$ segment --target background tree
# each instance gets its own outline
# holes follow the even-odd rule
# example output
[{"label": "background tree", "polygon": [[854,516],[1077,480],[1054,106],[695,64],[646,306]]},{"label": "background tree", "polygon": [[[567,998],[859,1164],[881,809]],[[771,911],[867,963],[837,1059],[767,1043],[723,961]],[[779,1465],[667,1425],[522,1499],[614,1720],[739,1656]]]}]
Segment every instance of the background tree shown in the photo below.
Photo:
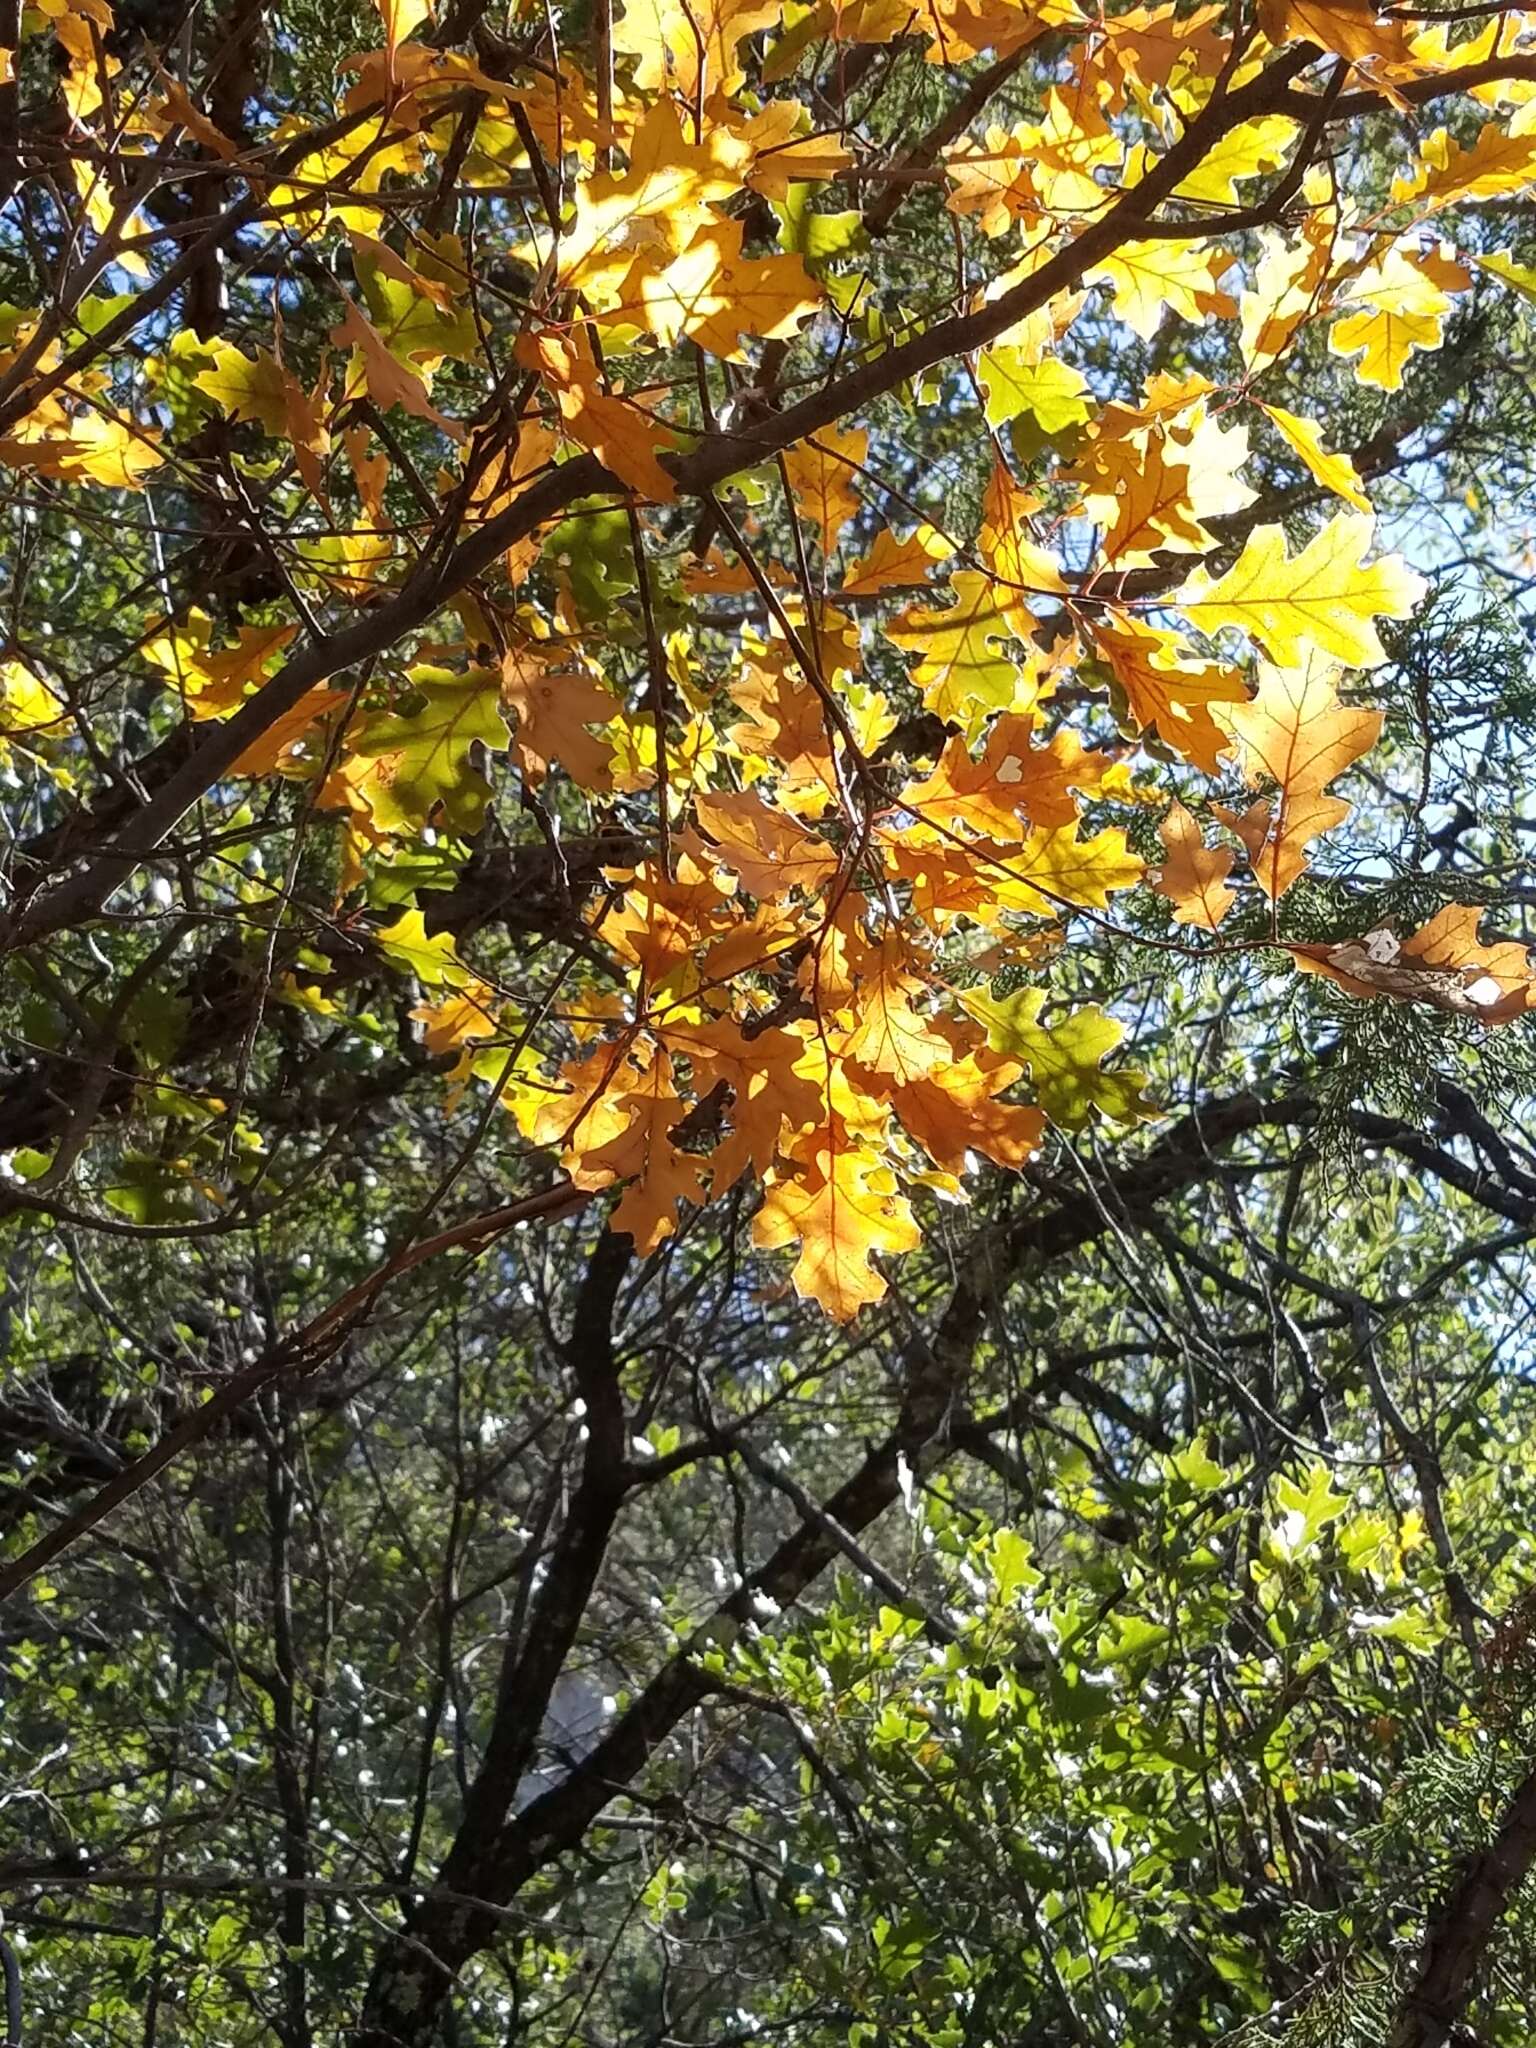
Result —
[{"label": "background tree", "polygon": [[1524,2042],[1531,2030],[1528,1270],[1527,836],[1531,60],[1521,14],[1375,15],[1351,5],[1149,11],[674,8],[119,11],[95,1],[1,21],[1,440],[12,542],[4,659],[6,1327],[7,1925],[37,2039],[607,2043]]}]

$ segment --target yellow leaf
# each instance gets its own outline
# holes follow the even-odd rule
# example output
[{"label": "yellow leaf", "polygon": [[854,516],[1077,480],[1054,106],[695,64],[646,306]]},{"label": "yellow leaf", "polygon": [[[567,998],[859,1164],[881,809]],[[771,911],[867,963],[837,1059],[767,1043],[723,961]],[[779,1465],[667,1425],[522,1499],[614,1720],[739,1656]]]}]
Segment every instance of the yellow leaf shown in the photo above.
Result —
[{"label": "yellow leaf", "polygon": [[1223,578],[1213,580],[1202,566],[1173,600],[1206,632],[1236,625],[1260,642],[1278,664],[1297,664],[1309,648],[1328,654],[1351,667],[1375,667],[1387,659],[1372,622],[1375,617],[1409,617],[1423,591],[1422,580],[1393,555],[1367,564],[1363,558],[1372,540],[1373,522],[1367,515],[1340,512],[1295,558],[1287,558],[1283,532],[1278,526],[1262,527],[1251,533],[1239,558]]},{"label": "yellow leaf", "polygon": [[207,614],[194,606],[182,623],[167,622],[144,642],[141,650],[146,660],[160,669],[183,699],[193,718],[224,716],[241,703],[250,684],[263,678],[272,660],[292,641],[298,629],[295,625],[241,627],[231,646],[215,650],[211,644],[213,622]]},{"label": "yellow leaf", "polygon": [[1229,131],[1206,153],[1197,169],[1177,188],[1177,198],[1216,205],[1230,205],[1238,199],[1238,183],[1266,172],[1276,170],[1285,162],[1292,142],[1300,131],[1298,123],[1289,116],[1272,114],[1258,117]]},{"label": "yellow leaf", "polygon": [[51,686],[19,659],[0,660],[0,763],[7,758],[10,743],[20,741],[28,746],[65,724],[65,704]]},{"label": "yellow leaf", "polygon": [[980,231],[991,238],[1001,236],[1018,219],[1038,216],[1041,209],[1036,193],[1025,129],[1010,132],[995,125],[988,128],[983,142],[967,141],[957,145],[946,157],[945,168],[952,187],[946,202],[951,213],[975,216]]},{"label": "yellow leaf", "polygon": [[1191,474],[1184,447],[1168,433],[1152,432],[1143,439],[1117,441],[1094,450],[1094,463],[1080,466],[1092,479],[1093,487],[1085,496],[1084,511],[1105,528],[1101,551],[1104,565],[1125,568],[1150,562],[1155,555],[1165,552],[1205,553],[1215,545],[1214,536],[1198,521],[1191,498]]},{"label": "yellow leaf", "polygon": [[718,847],[720,860],[733,871],[749,894],[763,901],[771,901],[799,888],[815,895],[838,869],[838,856],[825,841],[794,819],[750,792],[713,792],[695,797],[695,809],[701,825]]},{"label": "yellow leaf", "polygon": [[911,679],[922,692],[925,704],[941,718],[967,722],[978,710],[1013,707],[1021,672],[1019,664],[998,650],[1016,631],[1013,599],[989,576],[974,570],[960,570],[950,580],[956,603],[946,610],[914,604],[885,626],[885,635],[899,647],[920,657]]},{"label": "yellow leaf", "polygon": [[[587,305],[597,314],[611,311],[636,259],[646,255],[661,262],[684,251],[697,233],[718,219],[714,209],[739,189],[743,146],[730,146],[718,129],[700,144],[686,137],[674,102],[664,97],[646,110],[629,138],[627,167],[619,171],[599,171],[576,186],[574,213],[553,253],[560,285],[580,292]],[[531,243],[520,253],[534,265],[540,260],[540,249]]]},{"label": "yellow leaf", "polygon": [[731,94],[744,76],[736,56],[740,44],[746,37],[781,21],[781,8],[770,0],[625,0],[623,17],[613,27],[613,48],[635,57],[635,83],[648,94],[677,91],[687,103]]},{"label": "yellow leaf", "polygon": [[1370,514],[1373,508],[1350,457],[1340,452],[1330,452],[1323,447],[1319,431],[1313,422],[1276,405],[1264,403],[1261,407],[1316,481],[1364,513]]},{"label": "yellow leaf", "polygon": [[1021,1064],[973,1054],[928,1073],[895,1093],[896,1110],[903,1126],[938,1165],[958,1175],[966,1169],[968,1152],[977,1151],[1005,1167],[1020,1169],[1036,1154],[1044,1135],[1045,1113],[1035,1105],[1006,1103],[998,1099],[1001,1090],[1011,1085],[1021,1071]]},{"label": "yellow leaf", "polygon": [[1506,121],[1489,121],[1469,147],[1454,141],[1444,127],[1436,130],[1425,143],[1413,176],[1394,184],[1393,197],[1396,202],[1423,201],[1428,212],[1452,203],[1509,196],[1525,191],[1536,178],[1536,102],[1532,102]]},{"label": "yellow leaf", "polygon": [[164,463],[158,430],[141,427],[113,415],[88,410],[60,422],[63,432],[35,431],[34,418],[21,421],[14,436],[0,440],[0,460],[16,468],[34,468],[41,474],[69,481],[87,480],[111,489],[143,490],[145,475]]},{"label": "yellow leaf", "polygon": [[1116,313],[1144,340],[1152,339],[1168,310],[1198,325],[1208,318],[1229,318],[1237,313],[1237,302],[1218,288],[1217,279],[1232,260],[1229,253],[1202,243],[1159,239],[1123,244],[1114,255],[1087,273],[1087,282],[1107,282],[1111,288]]},{"label": "yellow leaf", "polygon": [[331,330],[330,339],[338,345],[353,348],[353,367],[348,376],[348,397],[356,396],[361,385],[383,410],[397,404],[406,412],[433,424],[452,439],[463,440],[464,429],[432,405],[422,376],[398,360],[361,309],[349,298],[343,320]]},{"label": "yellow leaf", "polygon": [[1036,347],[1017,348],[1000,343],[980,353],[976,373],[983,392],[986,418],[991,426],[1001,426],[1025,414],[1032,416],[1041,434],[1049,439],[1090,418],[1092,394],[1086,379],[1077,368],[1057,355],[1040,359]]},{"label": "yellow leaf", "polygon": [[899,1083],[910,1082],[953,1059],[953,1047],[934,1026],[932,1018],[914,1008],[914,1000],[924,994],[923,984],[904,970],[902,952],[888,943],[876,956],[861,965],[848,1012],[851,1021],[845,1031],[826,1034],[833,1051],[840,1059],[858,1068],[892,1076]]},{"label": "yellow leaf", "polygon": [[431,17],[431,0],[375,0],[383,23],[387,50],[391,54]]},{"label": "yellow leaf", "polygon": [[581,1130],[570,1157],[574,1176],[580,1186],[597,1187],[620,1180],[629,1182],[609,1221],[613,1230],[631,1235],[637,1251],[647,1255],[675,1230],[678,1202],[699,1203],[708,1195],[703,1159],[679,1148],[671,1135],[687,1114],[687,1106],[677,1097],[669,1057],[659,1049],[645,1073],[623,1092],[613,1092],[607,1105],[613,1117],[623,1117],[623,1126],[597,1145]]},{"label": "yellow leaf", "polygon": [[721,360],[745,361],[744,337],[771,339],[788,338],[821,303],[821,294],[796,255],[743,256],[741,222],[725,219],[702,229],[687,249],[656,272],[639,266],[638,295],[646,326],[665,346],[673,346],[684,334]]},{"label": "yellow leaf", "polygon": [[199,371],[192,381],[195,388],[208,394],[231,419],[255,420],[270,437],[283,438],[288,433],[288,376],[269,351],[258,348],[254,361],[232,344],[216,338],[202,344],[202,351],[213,356],[213,366]]},{"label": "yellow leaf", "polygon": [[1004,713],[992,723],[983,755],[974,759],[961,736],[951,738],[932,774],[909,783],[900,793],[900,806],[920,820],[950,831],[964,830],[985,838],[1010,841],[1019,839],[1021,817],[1038,826],[1070,826],[1078,813],[1073,791],[1091,792],[1099,787],[1110,757],[1085,751],[1072,729],[1062,727],[1045,747],[1032,744],[1033,716]]},{"label": "yellow leaf", "polygon": [[1413,263],[1400,247],[1391,248],[1381,263],[1370,267],[1348,286],[1338,302],[1351,310],[1329,330],[1329,348],[1343,357],[1362,354],[1355,373],[1360,381],[1386,389],[1399,389],[1408,355],[1416,348],[1433,349],[1441,344],[1444,318],[1453,301],[1421,260]]},{"label": "yellow leaf", "polygon": [[866,596],[891,588],[925,584],[928,568],[950,556],[952,545],[930,525],[923,524],[907,537],[898,537],[892,528],[881,526],[867,554],[846,569],[836,594],[840,597],[856,595]]},{"label": "yellow leaf", "polygon": [[1133,887],[1145,873],[1142,861],[1131,851],[1120,827],[1110,827],[1083,839],[1076,826],[1033,829],[1018,852],[1010,851],[994,881],[989,869],[988,881],[1003,906],[1038,916],[1052,916],[1064,905],[1106,909],[1110,894]]},{"label": "yellow leaf", "polygon": [[[1054,558],[1034,539],[1028,520],[1038,501],[1018,488],[1004,462],[995,458],[984,499],[977,547],[981,557],[998,582],[998,595],[1015,636],[1026,641],[1034,630],[1035,620],[1032,612],[1022,600],[1025,593],[1064,593],[1067,587]],[[1015,701],[1014,709],[1028,708]]]},{"label": "yellow leaf", "polygon": [[[1239,305],[1241,351],[1251,370],[1260,370],[1282,354],[1301,323],[1315,311],[1329,269],[1330,255],[1325,221],[1315,212],[1300,237],[1265,228],[1260,235],[1260,256],[1255,268],[1252,285],[1243,295]],[[1312,231],[1314,221],[1324,230],[1321,234]]]},{"label": "yellow leaf", "polygon": [[378,712],[348,739],[354,757],[368,766],[355,785],[379,832],[417,832],[439,812],[451,827],[467,833],[479,828],[490,793],[489,785],[472,760],[476,746],[498,751],[506,748],[509,735],[500,709],[498,679],[483,669],[461,674],[442,668],[420,667],[409,672],[420,702],[410,713]]},{"label": "yellow leaf", "polygon": [[426,987],[464,986],[472,977],[470,970],[459,957],[451,933],[426,934],[423,911],[413,908],[402,912],[392,924],[375,932],[374,943],[390,960],[413,974]]},{"label": "yellow leaf", "polygon": [[800,102],[790,99],[770,101],[758,112],[732,129],[751,154],[750,166],[742,172],[742,183],[768,198],[783,202],[794,184],[830,181],[852,165],[852,156],[832,134],[804,132],[812,127],[810,115]]},{"label": "yellow leaf", "polygon": [[429,1054],[438,1057],[478,1041],[494,1037],[500,1028],[492,1007],[493,993],[485,983],[474,981],[463,988],[455,990],[436,1003],[425,1003],[414,1006],[409,1013],[412,1019],[423,1024],[423,1042]]}]

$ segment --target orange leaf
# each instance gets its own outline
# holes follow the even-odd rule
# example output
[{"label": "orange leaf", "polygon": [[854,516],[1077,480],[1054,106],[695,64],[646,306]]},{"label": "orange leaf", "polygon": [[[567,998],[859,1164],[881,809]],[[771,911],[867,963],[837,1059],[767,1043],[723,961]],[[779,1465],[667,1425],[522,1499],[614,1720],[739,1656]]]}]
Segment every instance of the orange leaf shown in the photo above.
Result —
[{"label": "orange leaf", "polygon": [[888,1284],[870,1263],[877,1252],[898,1253],[916,1249],[921,1234],[890,1170],[873,1155],[851,1145],[845,1135],[835,1129],[820,1133],[796,1148],[796,1167],[776,1169],[753,1227],[754,1242],[762,1248],[777,1249],[798,1241],[801,1248],[791,1277],[799,1295],[817,1300],[836,1321],[849,1322],[862,1305],[882,1299]]},{"label": "orange leaf", "polygon": [[1205,848],[1198,823],[1180,801],[1175,801],[1158,829],[1167,857],[1152,886],[1174,904],[1174,922],[1215,930],[1235,899],[1235,893],[1225,884],[1234,860],[1229,848]]},{"label": "orange leaf", "polygon": [[595,366],[564,338],[548,333],[535,337],[523,336],[514,351],[522,363],[541,372],[554,391],[563,422],[573,438],[596,454],[605,467],[640,496],[659,502],[669,502],[676,494],[676,483],[657,459],[658,451],[674,445],[671,433],[631,401],[600,391]]},{"label": "orange leaf", "polygon": [[[432,406],[423,378],[393,357],[382,337],[354,301],[348,300],[345,317],[331,332],[330,339],[339,346],[350,346],[356,350],[355,360],[370,396],[384,409],[398,403],[405,412],[430,422],[454,440],[464,439],[464,428]],[[353,376],[348,375],[349,393],[353,385]]]},{"label": "orange leaf", "polygon": [[613,746],[590,731],[589,726],[611,724],[621,708],[607,690],[554,644],[523,641],[509,646],[501,662],[502,699],[516,716],[514,745],[525,776],[532,785],[541,781],[557,757],[575,782],[588,790],[605,791],[612,787]]},{"label": "orange leaf", "polygon": [[1299,969],[1326,977],[1359,999],[1384,998],[1426,1005],[1493,1025],[1506,1023],[1536,1005],[1536,981],[1526,946],[1510,940],[1485,948],[1477,938],[1483,908],[1450,903],[1407,939],[1400,940],[1388,925],[1357,938],[1331,944],[1298,944],[1291,947]]},{"label": "orange leaf", "polygon": [[1324,794],[1326,787],[1375,744],[1382,725],[1382,713],[1341,705],[1334,687],[1335,669],[1317,659],[1293,671],[1261,666],[1258,695],[1252,702],[1221,710],[1218,718],[1242,748],[1247,779],[1254,784],[1267,777],[1279,787],[1271,836],[1254,858],[1255,876],[1270,897],[1277,898],[1305,871],[1309,843],[1349,813],[1348,802]]},{"label": "orange leaf", "polygon": [[826,842],[752,792],[719,792],[699,795],[694,804],[701,825],[717,845],[722,862],[736,873],[748,894],[769,902],[799,887],[814,895],[838,869],[838,856]]},{"label": "orange leaf", "polygon": [[816,529],[824,555],[831,556],[844,528],[857,511],[860,502],[853,488],[854,463],[862,463],[867,453],[868,435],[863,429],[843,430],[830,429],[787,450],[784,459],[785,472],[799,513]]}]

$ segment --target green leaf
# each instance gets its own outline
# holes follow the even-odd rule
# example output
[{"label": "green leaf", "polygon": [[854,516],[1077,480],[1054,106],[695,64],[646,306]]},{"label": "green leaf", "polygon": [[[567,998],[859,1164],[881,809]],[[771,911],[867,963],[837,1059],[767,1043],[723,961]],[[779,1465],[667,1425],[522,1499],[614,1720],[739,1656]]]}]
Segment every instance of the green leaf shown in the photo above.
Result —
[{"label": "green leaf", "polygon": [[593,500],[590,509],[581,505],[551,530],[544,544],[544,556],[567,584],[578,615],[585,624],[612,623],[614,610],[619,600],[637,588],[631,532],[625,513]]},{"label": "green leaf", "polygon": [[385,832],[418,831],[439,810],[450,827],[465,834],[478,830],[490,792],[488,781],[471,760],[476,744],[498,751],[505,750],[510,735],[500,708],[500,680],[487,669],[463,673],[420,665],[409,672],[417,691],[417,708],[410,713],[384,712],[368,720],[350,742],[358,758],[376,763],[375,772],[360,784],[377,827]]},{"label": "green leaf", "polygon": [[1320,1461],[1309,1468],[1302,1484],[1280,1475],[1275,1481],[1274,1498],[1281,1512],[1281,1520],[1268,1531],[1269,1546],[1285,1561],[1292,1562],[1309,1548],[1323,1529],[1348,1511],[1349,1496],[1334,1491],[1328,1467]]},{"label": "green leaf", "polygon": [[1011,1529],[997,1531],[992,1540],[991,1568],[993,1580],[1001,1600],[1009,1602],[1020,1589],[1031,1588],[1042,1583],[1042,1574],[1031,1565],[1032,1546],[1020,1533]]},{"label": "green leaf", "polygon": [[428,936],[425,930],[423,913],[419,908],[406,909],[395,922],[375,934],[375,944],[394,963],[414,974],[424,987],[462,986],[471,979],[470,971],[459,958],[451,934],[444,932]]},{"label": "green leaf", "polygon": [[480,344],[465,279],[461,247],[456,237],[413,239],[410,266],[427,282],[447,287],[453,298],[446,306],[387,268],[361,243],[354,250],[355,269],[372,321],[390,352],[401,363],[414,366],[424,359],[448,357],[466,361],[477,355]]},{"label": "green leaf", "polygon": [[981,352],[976,369],[983,392],[986,419],[995,428],[1028,414],[1044,440],[1052,439],[1086,422],[1093,409],[1090,389],[1078,369],[1057,356],[1034,360],[1034,351],[1000,344]]},{"label": "green leaf", "polygon": [[858,209],[818,214],[810,206],[816,188],[807,183],[791,184],[784,202],[769,202],[779,224],[777,240],[782,251],[799,255],[809,269],[847,252],[855,244],[861,229],[862,217]]},{"label": "green leaf", "polygon": [[1041,989],[1026,987],[1000,999],[983,990],[961,993],[962,1006],[985,1027],[991,1048],[1028,1065],[1036,1101],[1053,1123],[1068,1130],[1082,1129],[1095,1111],[1108,1119],[1132,1121],[1159,1113],[1142,1092],[1146,1076],[1135,1068],[1105,1073],[1100,1062],[1123,1038],[1123,1027],[1095,1005],[1086,1006],[1043,1028],[1037,1021],[1046,997]]},{"label": "green leaf", "polygon": [[204,1956],[209,1965],[216,1966],[242,1944],[244,1931],[240,1922],[229,1912],[218,1916],[209,1928],[204,1944]]},{"label": "green leaf", "polygon": [[1151,1656],[1162,1648],[1170,1639],[1171,1632],[1168,1626],[1137,1615],[1116,1616],[1098,1639],[1097,1652],[1102,1661],[1111,1664],[1131,1664]]},{"label": "green leaf", "polygon": [[1210,1457],[1205,1439],[1198,1439],[1185,1450],[1167,1457],[1163,1462],[1168,1477],[1178,1479],[1193,1492],[1204,1493],[1216,1491],[1226,1484],[1232,1475]]}]

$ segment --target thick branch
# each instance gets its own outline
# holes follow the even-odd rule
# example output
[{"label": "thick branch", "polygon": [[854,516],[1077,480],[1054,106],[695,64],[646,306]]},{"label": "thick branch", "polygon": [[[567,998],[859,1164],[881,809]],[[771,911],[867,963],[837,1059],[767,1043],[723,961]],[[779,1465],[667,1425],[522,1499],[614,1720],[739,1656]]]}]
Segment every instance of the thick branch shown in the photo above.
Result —
[{"label": "thick branch", "polygon": [[1471,1992],[1473,1982],[1498,1922],[1536,1862],[1536,1773],[1528,1774],[1510,1801],[1493,1842],[1471,1858],[1426,1932],[1419,1971],[1402,2005],[1390,2041],[1390,2048],[1444,2048]]}]

